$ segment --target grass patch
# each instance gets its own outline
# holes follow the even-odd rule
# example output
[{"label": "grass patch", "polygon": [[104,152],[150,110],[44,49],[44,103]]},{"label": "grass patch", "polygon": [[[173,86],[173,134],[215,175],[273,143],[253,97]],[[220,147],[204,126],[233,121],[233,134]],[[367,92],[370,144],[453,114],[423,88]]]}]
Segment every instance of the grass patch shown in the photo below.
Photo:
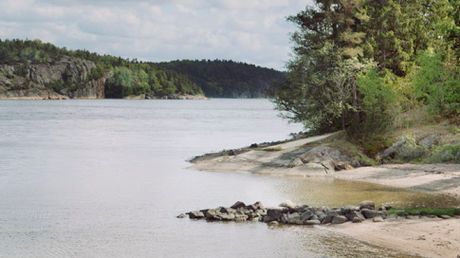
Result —
[{"label": "grass patch", "polygon": [[439,216],[445,215],[452,216],[460,215],[460,208],[409,208],[401,209],[393,208],[388,211],[389,216],[390,215],[407,216],[426,216],[430,215]]}]

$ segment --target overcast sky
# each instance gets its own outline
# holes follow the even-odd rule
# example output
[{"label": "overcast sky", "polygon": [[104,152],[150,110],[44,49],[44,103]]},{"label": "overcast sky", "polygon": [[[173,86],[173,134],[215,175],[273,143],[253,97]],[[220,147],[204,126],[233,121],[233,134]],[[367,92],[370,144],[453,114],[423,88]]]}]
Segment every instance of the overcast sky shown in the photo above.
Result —
[{"label": "overcast sky", "polygon": [[177,59],[228,59],[247,62],[282,70],[289,57],[290,48],[289,35],[295,30],[295,26],[286,22],[286,17],[296,13],[304,8],[309,0],[142,0],[138,1],[120,0],[0,0],[0,38],[39,39],[72,49],[83,49],[125,57],[153,61],[165,61]]}]

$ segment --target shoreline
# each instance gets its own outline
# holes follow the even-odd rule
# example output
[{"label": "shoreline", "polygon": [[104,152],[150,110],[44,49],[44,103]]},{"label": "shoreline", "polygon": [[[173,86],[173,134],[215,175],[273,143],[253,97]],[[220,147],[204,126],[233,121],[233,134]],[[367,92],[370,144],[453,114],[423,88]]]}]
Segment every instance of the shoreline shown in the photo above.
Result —
[{"label": "shoreline", "polygon": [[292,165],[293,159],[300,152],[304,151],[306,145],[319,142],[335,135],[337,133],[280,141],[270,143],[254,144],[248,147],[205,154],[193,158],[189,160],[192,169],[202,171],[240,173],[249,173],[257,175],[293,177],[306,178],[310,177],[329,178],[370,183],[423,192],[446,194],[460,200],[460,164],[449,164],[445,163],[435,164],[413,164],[409,163],[397,164],[388,164],[373,166],[365,166],[338,171],[328,168],[320,160],[300,165]]},{"label": "shoreline", "polygon": [[[315,143],[334,135],[333,134],[254,145],[238,149],[205,154],[189,160],[192,164],[190,168],[201,171],[235,173],[249,173],[257,175],[308,178],[312,177],[329,178],[359,182],[364,182],[410,190],[438,194],[446,194],[460,200],[460,164],[390,164],[375,166],[366,166],[338,171],[330,171],[320,162],[292,166],[285,158],[297,151],[302,151],[305,145]],[[458,257],[460,253],[460,217],[447,220],[428,218],[411,219],[384,221],[380,223],[366,222],[355,224],[350,222],[338,225],[317,226],[323,229],[338,233],[369,244],[424,257]]]}]

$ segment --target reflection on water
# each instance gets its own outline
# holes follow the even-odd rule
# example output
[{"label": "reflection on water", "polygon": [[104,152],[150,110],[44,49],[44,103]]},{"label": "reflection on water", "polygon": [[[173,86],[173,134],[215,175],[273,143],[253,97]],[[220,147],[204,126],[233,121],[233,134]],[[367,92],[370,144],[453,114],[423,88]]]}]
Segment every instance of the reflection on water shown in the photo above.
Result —
[{"label": "reflection on water", "polygon": [[190,210],[231,204],[237,200],[249,202],[261,201],[268,205],[275,205],[287,199],[312,205],[338,206],[370,199],[380,202],[424,203],[437,204],[437,197],[398,191],[373,185],[332,180],[318,181],[314,180],[266,177],[243,174],[199,172],[185,168],[190,165],[184,160],[201,153],[243,146],[249,143],[285,139],[289,133],[299,131],[301,127],[281,120],[270,102],[265,100],[155,101],[94,100],[90,101],[0,101],[0,257],[10,258],[45,257],[269,257],[298,257],[371,256],[384,250],[320,230],[303,227],[272,229],[261,223],[228,224],[199,222],[175,219],[177,214]]}]

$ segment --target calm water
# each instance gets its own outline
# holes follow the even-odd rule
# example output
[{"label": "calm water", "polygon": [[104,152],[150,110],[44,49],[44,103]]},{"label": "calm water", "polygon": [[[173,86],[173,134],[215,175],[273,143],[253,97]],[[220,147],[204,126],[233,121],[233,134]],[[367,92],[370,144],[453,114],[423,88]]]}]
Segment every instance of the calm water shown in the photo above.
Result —
[{"label": "calm water", "polygon": [[201,153],[246,145],[251,143],[287,138],[289,133],[301,130],[300,125],[290,124],[279,118],[271,103],[265,100],[215,100],[201,101],[127,101],[119,100],[75,101],[0,101],[0,257],[316,257],[393,255],[386,251],[317,229],[297,227],[271,229],[260,223],[210,223],[176,219],[177,214],[190,210],[231,204],[237,200],[252,202],[260,200],[269,205],[274,205],[286,199],[318,205],[340,205],[372,198],[382,202],[436,202],[436,198],[369,185],[330,180],[317,181],[256,176],[241,174],[200,172],[188,169],[189,164],[185,160]]}]

